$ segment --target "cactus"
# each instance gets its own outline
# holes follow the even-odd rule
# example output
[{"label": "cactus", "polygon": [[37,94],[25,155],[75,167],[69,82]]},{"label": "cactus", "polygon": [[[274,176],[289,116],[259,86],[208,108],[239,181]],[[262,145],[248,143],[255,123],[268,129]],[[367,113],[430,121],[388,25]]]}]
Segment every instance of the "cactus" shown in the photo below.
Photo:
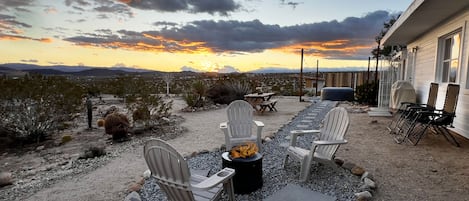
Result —
[{"label": "cactus", "polygon": [[99,127],[103,127],[105,123],[104,119],[98,119],[97,122],[97,126]]},{"label": "cactus", "polygon": [[123,114],[117,113],[114,113],[107,115],[104,121],[104,125],[106,134],[108,134],[112,135],[114,140],[119,140],[127,138],[127,135],[129,127],[129,121],[127,117]]}]

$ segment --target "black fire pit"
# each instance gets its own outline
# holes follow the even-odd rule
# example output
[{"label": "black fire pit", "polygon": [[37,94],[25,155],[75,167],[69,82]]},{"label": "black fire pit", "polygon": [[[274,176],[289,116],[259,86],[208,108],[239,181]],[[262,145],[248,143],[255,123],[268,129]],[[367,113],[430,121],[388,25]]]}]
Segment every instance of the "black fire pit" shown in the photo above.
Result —
[{"label": "black fire pit", "polygon": [[263,156],[259,153],[257,153],[253,156],[249,158],[239,158],[233,159],[229,156],[229,152],[224,152],[222,155],[222,166],[223,168],[227,167],[235,169],[235,174],[233,178],[234,192],[238,194],[247,194],[252,192],[262,187],[263,183],[262,176],[262,160]]}]

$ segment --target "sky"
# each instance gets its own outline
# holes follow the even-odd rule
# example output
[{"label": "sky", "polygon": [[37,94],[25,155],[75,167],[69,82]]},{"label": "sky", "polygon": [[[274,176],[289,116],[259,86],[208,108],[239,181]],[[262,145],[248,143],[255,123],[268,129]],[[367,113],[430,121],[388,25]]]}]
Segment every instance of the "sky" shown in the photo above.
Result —
[{"label": "sky", "polygon": [[374,39],[388,19],[406,10],[412,0],[251,0],[0,0],[0,63],[23,63],[47,66],[56,65],[110,67],[125,67],[163,71],[176,71],[189,70],[201,72],[245,72],[265,68],[284,68],[295,69],[301,67],[300,51],[304,48],[304,67],[316,67],[317,61],[322,68],[364,67],[368,65],[368,58],[372,49],[377,45]]}]

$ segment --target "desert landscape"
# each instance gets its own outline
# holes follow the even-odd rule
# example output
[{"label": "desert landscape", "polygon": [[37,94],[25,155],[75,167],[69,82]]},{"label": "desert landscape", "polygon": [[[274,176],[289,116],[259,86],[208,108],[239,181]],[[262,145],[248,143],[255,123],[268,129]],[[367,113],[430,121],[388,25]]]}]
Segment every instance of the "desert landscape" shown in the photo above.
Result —
[{"label": "desert landscape", "polygon": [[[204,111],[186,112],[182,110],[187,105],[178,97],[166,98],[174,101],[172,115],[167,124],[157,131],[132,136],[131,140],[121,143],[115,143],[104,133],[104,129],[96,127],[91,130],[87,129],[84,115],[71,129],[57,134],[55,141],[48,141],[36,146],[32,146],[24,152],[11,152],[7,150],[1,153],[0,170],[12,173],[13,185],[4,186],[0,190],[1,200],[123,200],[131,190],[137,190],[143,173],[147,168],[142,154],[143,141],[153,137],[159,137],[165,139],[187,157],[197,153],[219,149],[224,142],[224,136],[218,127],[219,123],[226,120],[225,105],[218,105]],[[342,146],[335,156],[358,165],[370,172],[379,186],[373,194],[375,200],[464,200],[468,197],[469,177],[467,173],[469,153],[469,143],[466,139],[458,138],[462,146],[458,148],[451,145],[442,137],[430,133],[416,146],[408,144],[396,144],[385,127],[391,119],[387,117],[369,117],[366,112],[369,108],[345,102],[338,105],[348,109],[352,121],[346,137],[349,143]],[[265,122],[264,136],[273,138],[278,129],[290,122],[298,112],[315,103],[307,101],[299,102],[298,97],[287,97],[279,96],[278,112],[267,112],[255,115],[255,119]],[[101,157],[82,159],[84,150],[93,144],[105,147],[106,154]],[[97,103],[93,112],[95,121],[101,115],[99,111],[112,105],[118,105],[119,101],[105,100],[102,105]],[[71,141],[60,145],[61,137],[66,134],[73,136]]]}]

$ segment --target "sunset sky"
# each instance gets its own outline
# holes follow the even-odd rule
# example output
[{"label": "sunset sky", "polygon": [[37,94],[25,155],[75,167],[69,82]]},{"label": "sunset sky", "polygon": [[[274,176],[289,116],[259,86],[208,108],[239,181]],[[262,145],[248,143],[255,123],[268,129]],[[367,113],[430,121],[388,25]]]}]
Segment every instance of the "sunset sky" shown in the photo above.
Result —
[{"label": "sunset sky", "polygon": [[379,32],[388,18],[403,11],[411,4],[412,0],[297,0],[293,1],[283,0],[0,0],[0,63],[25,63],[48,66],[56,65],[114,67],[128,67],[166,71],[178,71],[185,70],[219,72],[244,72],[256,69],[273,67],[284,68],[298,68],[300,64],[300,49],[305,48],[305,67],[315,67],[318,59],[321,67],[365,67],[372,48],[376,45],[374,38]]}]

